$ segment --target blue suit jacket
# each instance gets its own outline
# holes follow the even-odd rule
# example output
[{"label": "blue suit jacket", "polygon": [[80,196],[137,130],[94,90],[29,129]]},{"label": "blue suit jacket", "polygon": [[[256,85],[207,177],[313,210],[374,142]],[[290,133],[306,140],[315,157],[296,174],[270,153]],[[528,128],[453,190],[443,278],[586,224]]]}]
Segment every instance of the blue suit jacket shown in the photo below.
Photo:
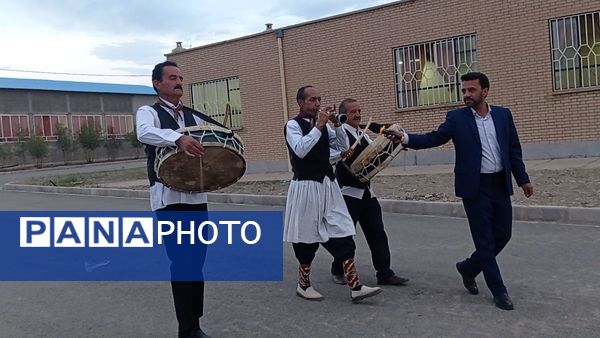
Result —
[{"label": "blue suit jacket", "polygon": [[[481,142],[473,113],[469,107],[449,111],[446,116],[446,120],[436,130],[426,134],[409,134],[409,143],[405,146],[415,149],[421,149],[430,148],[442,145],[452,139],[455,150],[455,192],[458,197],[465,198],[475,197],[479,188],[482,154]],[[514,176],[516,181],[519,186],[530,182],[525,166],[522,160],[522,152],[517,132],[510,109],[497,106],[491,106],[491,113],[495,127],[497,139],[500,149],[506,184],[509,194],[513,195],[513,190],[511,178],[511,172]]]}]

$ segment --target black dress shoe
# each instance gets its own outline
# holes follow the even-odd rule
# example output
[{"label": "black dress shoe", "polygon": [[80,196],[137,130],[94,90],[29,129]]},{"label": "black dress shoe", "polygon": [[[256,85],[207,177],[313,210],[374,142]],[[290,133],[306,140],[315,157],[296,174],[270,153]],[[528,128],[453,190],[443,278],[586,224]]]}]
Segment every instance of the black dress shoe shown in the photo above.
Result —
[{"label": "black dress shoe", "polygon": [[392,276],[382,279],[378,279],[377,284],[380,285],[387,285],[402,286],[406,285],[409,280],[409,279],[397,276],[398,275],[392,275]]},{"label": "black dress shoe", "polygon": [[187,335],[184,337],[188,338],[212,338],[206,334],[201,330],[201,329],[197,329],[192,331]]},{"label": "black dress shoe", "polygon": [[344,285],[346,284],[346,279],[344,275],[345,274],[332,274],[332,280],[335,284]]},{"label": "black dress shoe", "polygon": [[497,296],[494,296],[494,301],[496,306],[501,309],[506,310],[513,310],[514,306],[508,294],[504,293]]},{"label": "black dress shoe", "polygon": [[462,278],[463,284],[465,288],[469,293],[473,295],[477,295],[479,292],[475,279],[472,277],[467,276],[463,271],[462,272],[461,266],[460,262],[456,263],[456,268]]}]

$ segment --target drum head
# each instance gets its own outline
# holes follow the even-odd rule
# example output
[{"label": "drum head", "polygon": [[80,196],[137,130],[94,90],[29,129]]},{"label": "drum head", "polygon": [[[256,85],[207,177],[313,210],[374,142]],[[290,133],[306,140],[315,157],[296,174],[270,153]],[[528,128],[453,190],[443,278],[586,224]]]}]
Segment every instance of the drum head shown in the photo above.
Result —
[{"label": "drum head", "polygon": [[185,192],[209,192],[224,188],[238,181],[245,174],[246,164],[244,158],[238,153],[230,149],[222,147],[205,147],[205,155],[201,158],[188,156],[183,152],[174,152],[163,159],[158,169],[158,176],[163,184],[174,190]]}]

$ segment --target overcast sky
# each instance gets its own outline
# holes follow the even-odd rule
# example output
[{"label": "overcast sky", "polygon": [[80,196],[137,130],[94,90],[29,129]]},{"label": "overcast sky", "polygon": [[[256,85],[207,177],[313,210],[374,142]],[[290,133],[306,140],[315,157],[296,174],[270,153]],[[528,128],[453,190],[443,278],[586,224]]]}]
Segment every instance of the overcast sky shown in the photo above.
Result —
[{"label": "overcast sky", "polygon": [[[273,29],[391,2],[380,0],[315,0],[293,1],[257,0],[225,0],[221,1],[191,0],[176,1],[130,0],[0,0],[0,77],[11,77],[150,85],[150,73],[153,65],[164,60],[164,54],[173,50],[176,41],[182,41],[184,47],[194,47],[260,32],[265,29],[265,23],[273,23]],[[3,69],[67,73],[145,75],[142,77],[117,77],[75,76],[7,71]]]}]

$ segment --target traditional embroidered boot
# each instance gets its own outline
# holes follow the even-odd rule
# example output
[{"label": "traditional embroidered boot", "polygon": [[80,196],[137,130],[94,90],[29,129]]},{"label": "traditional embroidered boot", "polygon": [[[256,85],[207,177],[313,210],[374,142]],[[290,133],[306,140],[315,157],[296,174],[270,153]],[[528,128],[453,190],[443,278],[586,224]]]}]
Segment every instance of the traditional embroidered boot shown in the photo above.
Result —
[{"label": "traditional embroidered boot", "polygon": [[318,301],[323,299],[324,297],[311,286],[310,281],[310,274],[311,264],[300,264],[299,266],[298,283],[296,293],[299,297],[309,300],[316,300]]},{"label": "traditional embroidered boot", "polygon": [[347,284],[351,290],[351,298],[353,303],[356,303],[362,300],[376,295],[382,292],[381,288],[377,287],[370,287],[363,285],[361,285],[358,276],[355,266],[354,259],[352,258],[347,260],[342,263],[344,272],[346,279]]}]

